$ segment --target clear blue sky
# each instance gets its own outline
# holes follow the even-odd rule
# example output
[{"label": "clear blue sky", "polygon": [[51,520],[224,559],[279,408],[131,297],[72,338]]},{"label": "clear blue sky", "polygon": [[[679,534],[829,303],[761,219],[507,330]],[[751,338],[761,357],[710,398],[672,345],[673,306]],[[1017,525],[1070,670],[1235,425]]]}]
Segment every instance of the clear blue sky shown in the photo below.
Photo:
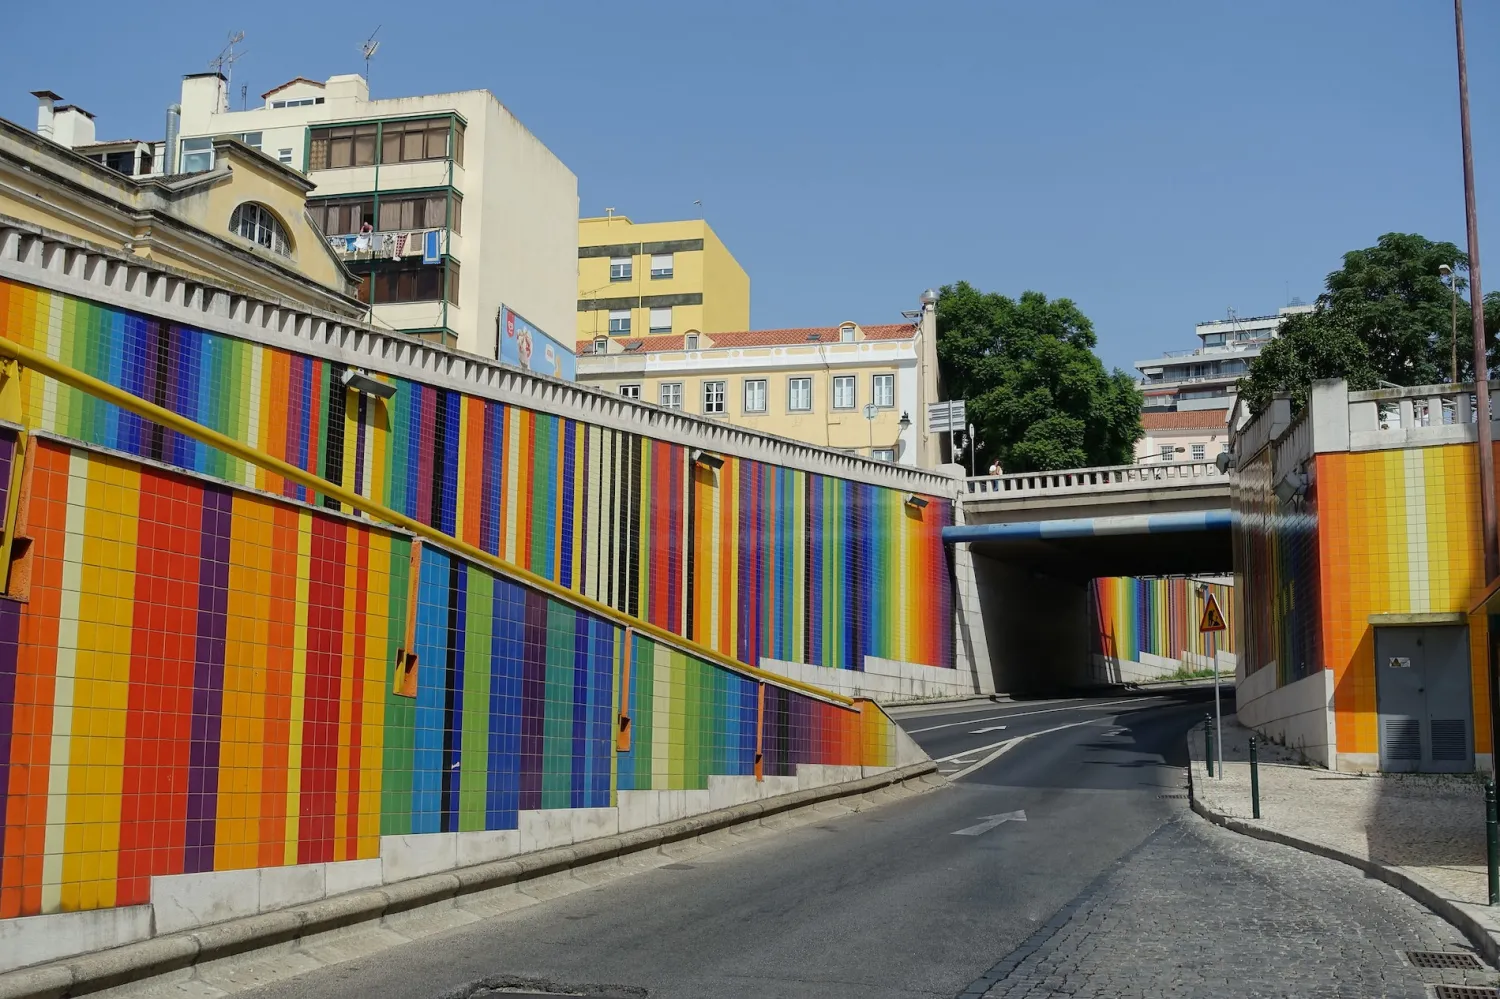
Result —
[{"label": "clear blue sky", "polygon": [[[382,24],[371,89],[379,97],[487,87],[577,174],[583,215],[612,206],[640,221],[690,216],[694,199],[751,275],[754,327],[892,321],[924,288],[960,279],[1014,296],[1027,288],[1073,298],[1094,321],[1106,363],[1119,364],[1191,343],[1195,321],[1271,312],[1293,294],[1311,300],[1343,253],[1394,229],[1464,242],[1451,2],[1444,0],[1095,0],[982,0],[970,3],[662,0],[653,3],[460,0],[449,3],[110,3],[76,0],[64,12],[36,3],[9,10],[0,71],[0,116],[34,125],[33,89],[50,88],[98,115],[101,137],[158,138],[181,74],[204,70],[232,28],[248,33],[234,81],[255,96],[288,78],[359,71],[358,42]],[[1469,0],[1468,24],[1479,193],[1490,288],[1500,287],[1500,212],[1500,136],[1500,5]]]}]

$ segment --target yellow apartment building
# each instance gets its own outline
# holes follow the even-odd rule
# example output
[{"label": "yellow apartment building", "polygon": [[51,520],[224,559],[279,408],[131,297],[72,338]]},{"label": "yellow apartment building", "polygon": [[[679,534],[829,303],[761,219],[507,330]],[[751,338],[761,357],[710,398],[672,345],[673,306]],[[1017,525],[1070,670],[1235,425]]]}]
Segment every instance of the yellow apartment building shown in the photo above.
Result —
[{"label": "yellow apartment building", "polygon": [[636,224],[621,214],[578,221],[578,339],[591,341],[595,336],[634,337],[685,333],[690,330],[711,333],[749,328],[749,276],[707,223],[700,219]]},{"label": "yellow apartment building", "polygon": [[838,326],[751,331],[710,332],[694,330],[641,337],[600,334],[578,340],[578,380],[629,398],[739,425],[753,430],[880,460],[931,468],[939,462],[938,435],[924,433],[926,404],[937,399],[935,314],[929,304],[904,323],[866,326],[847,321]]}]

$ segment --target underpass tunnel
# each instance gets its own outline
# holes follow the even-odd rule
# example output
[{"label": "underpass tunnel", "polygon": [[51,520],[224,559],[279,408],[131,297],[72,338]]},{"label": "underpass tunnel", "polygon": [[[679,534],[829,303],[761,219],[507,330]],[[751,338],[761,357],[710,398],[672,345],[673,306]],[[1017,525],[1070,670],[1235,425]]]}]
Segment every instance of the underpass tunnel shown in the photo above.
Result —
[{"label": "underpass tunnel", "polygon": [[1089,598],[1096,579],[1121,577],[1228,577],[1233,568],[1228,511],[1205,512],[956,526],[944,530],[945,541],[968,548],[996,692],[1025,697],[1054,695],[1131,680],[1130,670],[1100,670],[1094,656],[1101,647],[1107,660],[1116,637]]}]

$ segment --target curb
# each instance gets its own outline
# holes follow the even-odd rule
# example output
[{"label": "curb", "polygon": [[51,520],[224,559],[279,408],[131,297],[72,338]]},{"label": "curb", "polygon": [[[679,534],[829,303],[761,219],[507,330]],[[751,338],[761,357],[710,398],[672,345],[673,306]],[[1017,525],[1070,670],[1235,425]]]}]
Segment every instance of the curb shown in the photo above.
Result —
[{"label": "curb", "polygon": [[932,787],[945,783],[930,760],[848,782],[803,790],[588,841],[343,894],[307,904],[236,919],[0,974],[0,999],[57,999],[93,992],[314,935],[488,890],[655,848],[826,801],[860,795],[910,781]]},{"label": "curb", "polygon": [[1404,893],[1457,928],[1492,967],[1500,967],[1500,936],[1468,909],[1479,908],[1449,899],[1419,876],[1399,867],[1385,865],[1370,859],[1263,827],[1213,811],[1191,792],[1191,809],[1206,821],[1242,835],[1290,847],[1354,867]]}]

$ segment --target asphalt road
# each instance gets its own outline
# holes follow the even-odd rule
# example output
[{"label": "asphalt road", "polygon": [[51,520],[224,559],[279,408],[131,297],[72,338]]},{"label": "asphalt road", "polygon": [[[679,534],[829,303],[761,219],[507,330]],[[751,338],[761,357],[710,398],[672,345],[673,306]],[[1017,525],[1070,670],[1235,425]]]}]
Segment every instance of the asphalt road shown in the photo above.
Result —
[{"label": "asphalt road", "polygon": [[[900,721],[935,758],[954,756],[954,772],[989,755],[1000,740],[1032,736],[948,787],[878,808],[835,816],[540,903],[516,912],[241,994],[264,999],[453,996],[486,979],[574,992],[616,985],[615,994],[662,998],[957,996],[1023,943],[1125,853],[1185,810],[1184,792],[1182,733],[1203,714],[1203,690],[1170,697],[973,705],[905,714]],[[989,822],[990,815],[1010,818],[976,834],[954,835]]]}]

